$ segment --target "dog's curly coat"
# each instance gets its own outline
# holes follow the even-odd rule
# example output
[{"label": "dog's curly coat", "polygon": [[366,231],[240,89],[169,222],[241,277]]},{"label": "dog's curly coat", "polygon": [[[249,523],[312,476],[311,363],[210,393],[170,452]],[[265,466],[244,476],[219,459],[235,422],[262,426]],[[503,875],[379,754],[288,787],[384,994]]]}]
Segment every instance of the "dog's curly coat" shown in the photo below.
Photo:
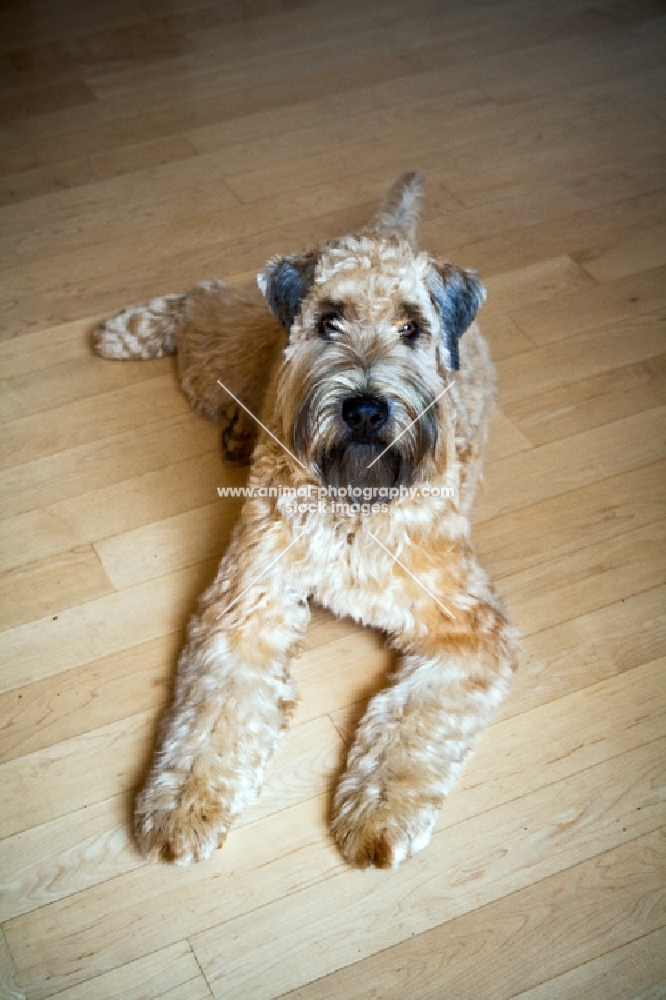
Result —
[{"label": "dog's curly coat", "polygon": [[[487,347],[474,320],[485,294],[475,275],[416,251],[415,239],[422,189],[419,174],[400,178],[366,229],[302,254],[270,261],[258,280],[275,320],[262,301],[213,281],[123,312],[95,330],[95,351],[107,358],[150,358],[177,351],[181,387],[198,413],[230,421],[225,437],[230,457],[247,457],[259,429],[249,481],[256,494],[247,500],[214,582],[203,595],[178,664],[175,702],[163,725],[160,748],[136,807],[136,834],[144,854],[183,863],[206,858],[223,839],[237,814],[258,794],[268,764],[296,703],[288,665],[308,622],[310,597],[339,615],[385,630],[400,660],[387,688],[371,700],[357,733],[333,805],[333,832],[345,858],[354,865],[391,867],[428,844],[440,804],[457,779],[478,734],[506,692],[516,663],[517,637],[471,546],[469,517],[494,395],[494,373]],[[269,494],[268,487],[339,487],[349,484],[386,497],[393,486],[412,486],[412,495],[379,505],[368,514],[324,504],[297,504]],[[271,431],[260,429],[217,380]]]}]

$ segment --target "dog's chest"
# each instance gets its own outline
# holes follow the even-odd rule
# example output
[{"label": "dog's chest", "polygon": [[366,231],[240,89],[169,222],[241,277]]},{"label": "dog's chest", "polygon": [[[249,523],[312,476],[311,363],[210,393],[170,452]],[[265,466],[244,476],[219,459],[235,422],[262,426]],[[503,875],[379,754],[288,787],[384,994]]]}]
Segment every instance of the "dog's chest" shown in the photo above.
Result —
[{"label": "dog's chest", "polygon": [[388,630],[404,628],[405,616],[411,617],[413,605],[423,599],[423,590],[414,580],[414,569],[435,585],[434,568],[438,587],[443,584],[442,571],[448,560],[445,552],[427,551],[403,530],[389,531],[389,515],[383,513],[382,520],[373,518],[349,519],[348,523],[322,520],[309,532],[306,558],[299,563],[299,571],[305,578],[303,582],[314,599],[340,616],[349,616],[358,621],[380,623]]}]

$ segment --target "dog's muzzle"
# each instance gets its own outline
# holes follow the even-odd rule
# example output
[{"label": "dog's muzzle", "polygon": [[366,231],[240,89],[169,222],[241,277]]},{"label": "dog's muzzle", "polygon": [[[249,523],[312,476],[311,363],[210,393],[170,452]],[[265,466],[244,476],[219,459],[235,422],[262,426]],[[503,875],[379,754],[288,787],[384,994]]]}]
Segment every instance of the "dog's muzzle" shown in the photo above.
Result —
[{"label": "dog's muzzle", "polygon": [[389,488],[403,484],[411,477],[411,470],[406,467],[399,450],[393,447],[390,419],[390,408],[387,400],[367,394],[358,394],[343,399],[340,405],[339,434],[320,454],[318,463],[324,485],[338,489],[350,487]]},{"label": "dog's muzzle", "polygon": [[411,418],[402,401],[387,394],[362,388],[337,394],[327,391],[320,381],[306,398],[295,423],[293,440],[296,454],[305,458],[324,486],[340,490],[350,487],[381,490],[384,497],[391,488],[411,485],[425,455],[433,451],[437,442],[437,407],[428,407],[428,399],[414,398],[415,419]]}]

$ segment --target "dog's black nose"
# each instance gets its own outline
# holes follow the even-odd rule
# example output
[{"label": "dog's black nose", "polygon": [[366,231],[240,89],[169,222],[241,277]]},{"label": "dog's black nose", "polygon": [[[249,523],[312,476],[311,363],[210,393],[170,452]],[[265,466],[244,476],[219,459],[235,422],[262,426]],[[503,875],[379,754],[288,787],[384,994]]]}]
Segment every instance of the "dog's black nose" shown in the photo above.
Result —
[{"label": "dog's black nose", "polygon": [[389,413],[388,405],[385,401],[364,395],[359,395],[345,400],[342,407],[342,417],[346,424],[354,431],[365,436],[373,437],[387,422]]}]

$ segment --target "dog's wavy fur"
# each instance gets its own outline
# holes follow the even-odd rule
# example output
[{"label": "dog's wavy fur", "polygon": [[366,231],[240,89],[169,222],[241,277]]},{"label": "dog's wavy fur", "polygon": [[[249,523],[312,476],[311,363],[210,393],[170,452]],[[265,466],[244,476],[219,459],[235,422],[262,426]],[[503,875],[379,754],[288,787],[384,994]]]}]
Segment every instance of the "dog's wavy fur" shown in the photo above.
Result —
[{"label": "dog's wavy fur", "polygon": [[[208,857],[261,786],[268,765],[297,701],[288,666],[308,623],[310,598],[339,614],[382,629],[400,658],[385,690],[369,701],[334,799],[332,829],[344,857],[353,865],[391,867],[428,844],[441,803],[456,781],[477,736],[508,689],[517,658],[517,636],[471,545],[469,516],[494,399],[494,371],[475,317],[485,294],[475,275],[418,251],[415,240],[422,193],[420,175],[401,177],[364,230],[293,256],[273,258],[258,278],[264,296],[240,294],[221,282],[208,282],[118,314],[94,331],[95,351],[106,358],[150,358],[177,351],[180,385],[198,414],[228,422],[226,440],[229,457],[253,457],[248,484],[258,489],[246,503],[214,582],[203,595],[178,664],[175,701],[164,722],[153,768],[136,804],[136,836],[145,855],[183,864]],[[306,511],[259,488],[343,485],[346,476],[362,487],[419,486],[418,495],[397,499],[366,515],[315,505]],[[381,401],[387,422],[375,436],[357,436],[340,416],[346,400],[360,397]],[[454,499],[425,494],[434,487],[454,489]],[[398,438],[370,473],[368,460]],[[258,415],[270,434],[254,422],[243,407]]]}]

